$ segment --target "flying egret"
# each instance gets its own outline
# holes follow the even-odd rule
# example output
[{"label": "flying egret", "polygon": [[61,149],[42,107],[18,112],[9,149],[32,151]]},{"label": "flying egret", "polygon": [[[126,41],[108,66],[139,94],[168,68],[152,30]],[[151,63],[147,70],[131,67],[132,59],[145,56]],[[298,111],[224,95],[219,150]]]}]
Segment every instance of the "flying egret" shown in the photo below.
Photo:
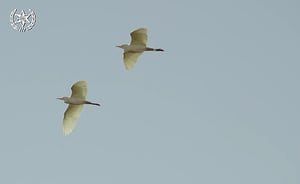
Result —
[{"label": "flying egret", "polygon": [[63,125],[63,129],[64,135],[69,135],[72,131],[73,130],[80,115],[80,113],[83,107],[83,104],[88,104],[100,106],[100,104],[91,102],[86,100],[87,90],[87,82],[85,81],[79,81],[74,84],[73,84],[71,88],[72,92],[71,97],[66,97],[56,98],[65,102],[63,103],[69,104],[68,107],[64,113]]},{"label": "flying egret", "polygon": [[147,47],[147,29],[145,28],[139,28],[130,33],[131,38],[131,42],[130,45],[126,44],[120,45],[115,46],[121,48],[124,50],[123,57],[124,64],[126,69],[129,69],[133,68],[133,67],[136,62],[138,57],[145,51],[165,51],[162,49],[158,49]]}]

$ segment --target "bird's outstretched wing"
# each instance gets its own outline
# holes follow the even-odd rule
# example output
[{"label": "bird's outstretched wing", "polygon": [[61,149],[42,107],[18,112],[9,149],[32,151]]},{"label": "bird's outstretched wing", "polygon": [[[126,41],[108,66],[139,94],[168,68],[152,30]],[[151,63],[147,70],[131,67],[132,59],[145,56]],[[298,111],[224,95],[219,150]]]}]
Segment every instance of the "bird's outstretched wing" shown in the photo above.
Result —
[{"label": "bird's outstretched wing", "polygon": [[135,64],[138,58],[142,53],[143,52],[127,52],[123,54],[123,59],[125,67],[127,70],[132,69]]},{"label": "bird's outstretched wing", "polygon": [[147,42],[147,29],[145,28],[140,28],[130,33],[131,37],[131,41],[130,45],[141,45],[146,46]]},{"label": "bird's outstretched wing", "polygon": [[76,82],[75,84],[73,84],[71,88],[72,92],[71,97],[83,99],[85,99],[87,94],[87,82],[85,81],[80,81]]},{"label": "bird's outstretched wing", "polygon": [[72,105],[70,104],[66,110],[64,114],[63,125],[63,131],[64,135],[69,135],[71,133],[75,126],[78,118],[79,118],[80,114],[81,110],[82,112],[83,105]]}]

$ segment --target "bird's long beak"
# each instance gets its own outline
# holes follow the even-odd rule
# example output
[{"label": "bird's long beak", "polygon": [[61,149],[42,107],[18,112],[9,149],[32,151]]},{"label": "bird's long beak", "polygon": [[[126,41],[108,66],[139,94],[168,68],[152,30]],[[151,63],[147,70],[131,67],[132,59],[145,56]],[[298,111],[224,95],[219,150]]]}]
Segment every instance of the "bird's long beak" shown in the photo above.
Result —
[{"label": "bird's long beak", "polygon": [[57,98],[55,99],[63,100],[63,98],[61,97]]},{"label": "bird's long beak", "polygon": [[116,45],[116,47],[121,48],[121,45]]}]

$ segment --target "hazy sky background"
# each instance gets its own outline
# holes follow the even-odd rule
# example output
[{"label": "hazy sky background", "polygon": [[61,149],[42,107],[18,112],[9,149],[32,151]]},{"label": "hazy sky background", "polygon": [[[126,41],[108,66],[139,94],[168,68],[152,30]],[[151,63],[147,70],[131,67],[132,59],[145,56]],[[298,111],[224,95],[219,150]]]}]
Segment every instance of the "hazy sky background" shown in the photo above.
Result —
[{"label": "hazy sky background", "polygon": [[[0,130],[0,183],[33,184],[73,183],[136,184],[300,184],[300,124],[300,86],[300,51],[300,1],[258,0],[241,1],[237,0],[189,1],[154,0],[150,1],[137,0],[123,1],[57,1],[10,0],[0,2],[0,62],[1,103]],[[88,100],[101,103],[101,107],[85,106],[73,133],[65,138],[62,132],[62,117],[67,105],[55,98],[70,95],[70,86],[78,80],[88,80]],[[166,49],[163,53],[146,52],[140,57],[133,70],[126,71],[122,61],[122,50],[114,46],[130,42],[129,32],[140,27],[148,27],[148,46]],[[13,30],[9,23],[9,14],[15,8],[22,10],[34,9],[37,17],[36,26],[30,31],[23,33]]]}]

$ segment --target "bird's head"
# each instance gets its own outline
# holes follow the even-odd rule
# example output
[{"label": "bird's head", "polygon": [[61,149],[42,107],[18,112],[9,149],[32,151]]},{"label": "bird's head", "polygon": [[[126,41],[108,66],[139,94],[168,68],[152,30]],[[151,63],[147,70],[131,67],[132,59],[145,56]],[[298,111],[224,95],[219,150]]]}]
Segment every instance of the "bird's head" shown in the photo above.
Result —
[{"label": "bird's head", "polygon": [[55,98],[57,99],[65,101],[65,99],[68,97],[58,97],[60,98]]},{"label": "bird's head", "polygon": [[123,45],[119,45],[115,46],[123,49],[124,49],[129,46],[126,44],[121,44]]}]

